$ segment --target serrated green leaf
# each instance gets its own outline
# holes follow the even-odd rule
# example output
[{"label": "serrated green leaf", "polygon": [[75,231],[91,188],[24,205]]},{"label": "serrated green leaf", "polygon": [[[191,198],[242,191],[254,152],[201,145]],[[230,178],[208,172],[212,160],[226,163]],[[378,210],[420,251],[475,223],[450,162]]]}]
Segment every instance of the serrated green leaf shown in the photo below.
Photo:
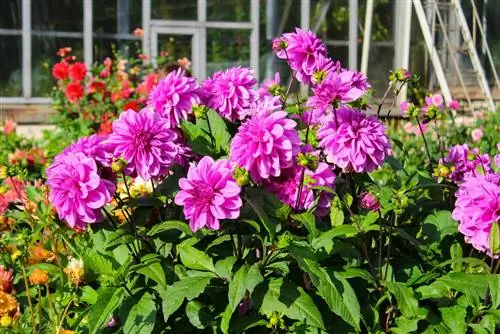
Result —
[{"label": "serrated green leaf", "polygon": [[236,262],[236,258],[233,256],[220,260],[215,263],[215,270],[218,276],[226,279],[229,281],[233,280],[232,279],[232,269],[235,262]]},{"label": "serrated green leaf", "polygon": [[335,196],[331,204],[329,216],[330,216],[331,224],[333,226],[339,226],[343,224],[344,222],[344,214],[342,204],[338,196]]},{"label": "serrated green leaf", "polygon": [[442,241],[445,236],[450,235],[455,235],[458,231],[457,227],[457,223],[452,219],[450,211],[439,211],[435,213],[427,216],[422,227],[422,230],[424,241],[429,244],[437,242],[438,243]]},{"label": "serrated green leaf", "polygon": [[163,232],[166,231],[174,229],[182,232],[189,236],[193,235],[193,233],[188,224],[184,222],[180,221],[166,221],[155,225],[150,229],[147,233],[148,236],[152,236]]},{"label": "serrated green leaf", "polygon": [[414,295],[413,290],[409,287],[402,283],[396,282],[387,281],[384,283],[388,289],[396,298],[398,305],[398,307],[403,315],[408,318],[413,318],[418,316],[418,302]]},{"label": "serrated green leaf", "polygon": [[207,271],[216,272],[213,262],[211,257],[205,253],[189,245],[181,244],[178,249],[182,263],[188,268],[199,270]]},{"label": "serrated green leaf", "polygon": [[133,305],[128,313],[124,324],[123,329],[124,334],[148,334],[152,333],[156,322],[156,316],[157,312],[155,303],[153,297],[150,293],[146,292],[141,297],[139,301],[134,305]]},{"label": "serrated green leaf", "polygon": [[214,321],[214,317],[208,308],[199,301],[191,301],[187,303],[185,310],[187,316],[191,324],[197,328],[202,329],[207,327]]},{"label": "serrated green leaf", "polygon": [[313,214],[309,212],[305,212],[303,213],[297,214],[293,214],[291,217],[295,220],[301,223],[308,231],[310,240],[318,235],[318,232],[316,226],[316,220],[314,214]]},{"label": "serrated green leaf", "polygon": [[98,292],[91,287],[87,285],[80,288],[81,292],[80,300],[86,303],[91,305],[96,303],[99,296]]},{"label": "serrated green leaf", "polygon": [[189,145],[193,151],[202,155],[209,155],[213,153],[210,135],[197,125],[186,121],[181,121],[181,128],[184,135],[187,140]]},{"label": "serrated green leaf", "polygon": [[102,254],[94,250],[90,250],[88,254],[84,257],[83,261],[84,261],[85,268],[100,275],[113,276],[116,263],[114,259],[108,255]]},{"label": "serrated green leaf", "polygon": [[160,262],[152,262],[154,263],[141,264],[131,267],[131,271],[135,271],[151,279],[160,285],[160,287],[166,289],[167,285],[165,272]]},{"label": "serrated green leaf", "polygon": [[467,312],[464,306],[458,305],[447,307],[440,307],[439,310],[441,314],[443,322],[448,328],[450,333],[457,334],[461,334],[466,333],[467,325],[465,320]]},{"label": "serrated green leaf", "polygon": [[207,126],[207,130],[210,130],[215,141],[216,150],[219,152],[227,152],[229,147],[229,143],[231,136],[227,129],[224,119],[217,113],[213,110],[209,109],[206,114],[206,116],[210,125],[210,129],[208,129],[208,123]]},{"label": "serrated green leaf", "polygon": [[105,287],[101,287],[98,291],[98,297],[96,303],[93,305],[89,314],[89,333],[92,334],[99,333],[103,327],[107,324],[114,312],[121,304],[123,300],[125,294],[123,288]]},{"label": "serrated green leaf", "polygon": [[312,247],[317,250],[324,247],[331,248],[333,243],[333,239],[340,236],[345,237],[350,237],[355,236],[358,232],[354,225],[341,225],[333,227],[329,230],[320,234],[317,238],[313,239],[311,243]]}]

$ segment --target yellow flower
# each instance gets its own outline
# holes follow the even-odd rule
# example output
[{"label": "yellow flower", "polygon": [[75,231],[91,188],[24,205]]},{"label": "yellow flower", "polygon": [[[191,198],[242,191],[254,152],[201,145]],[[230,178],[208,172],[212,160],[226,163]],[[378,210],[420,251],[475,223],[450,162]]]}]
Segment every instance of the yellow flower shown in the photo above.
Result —
[{"label": "yellow flower", "polygon": [[2,315],[0,319],[0,326],[3,327],[10,327],[12,325],[13,321],[12,317],[8,315]]},{"label": "yellow flower", "polygon": [[59,334],[74,334],[75,332],[71,330],[61,330],[60,329]]},{"label": "yellow flower", "polygon": [[16,251],[12,252],[11,257],[12,260],[14,261],[18,259],[22,254],[23,253],[19,250],[14,250]]},{"label": "yellow flower", "polygon": [[84,264],[82,260],[79,260],[71,257],[66,268],[65,267],[64,271],[69,277],[74,286],[78,286],[84,279]]},{"label": "yellow flower", "polygon": [[42,270],[38,268],[36,268],[31,274],[29,277],[29,280],[32,285],[43,285],[47,284],[49,279],[48,274],[47,272]]},{"label": "yellow flower", "polygon": [[13,312],[16,311],[18,306],[17,301],[15,297],[9,294],[2,291],[0,291],[0,316],[8,315]]}]

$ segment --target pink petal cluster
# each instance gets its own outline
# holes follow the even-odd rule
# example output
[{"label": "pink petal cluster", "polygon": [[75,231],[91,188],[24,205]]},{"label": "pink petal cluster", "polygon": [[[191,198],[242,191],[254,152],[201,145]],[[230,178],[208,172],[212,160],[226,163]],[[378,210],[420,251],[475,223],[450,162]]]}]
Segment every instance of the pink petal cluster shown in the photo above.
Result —
[{"label": "pink petal cluster", "polygon": [[287,60],[291,69],[296,72],[296,79],[307,85],[311,81],[311,77],[317,69],[316,64],[317,58],[320,56],[326,56],[327,50],[323,42],[311,31],[305,31],[299,28],[296,28],[294,33],[286,33],[281,37],[280,41],[285,41],[287,48],[281,49],[276,53],[279,58]]},{"label": "pink petal cluster", "polygon": [[362,192],[359,196],[360,202],[360,206],[365,209],[372,211],[378,211],[380,207],[380,203],[378,198],[374,195],[368,192]]},{"label": "pink petal cluster", "polygon": [[106,147],[106,145],[104,144],[106,137],[96,134],[90,136],[81,138],[62,151],[62,154],[58,155],[55,160],[59,159],[66,154],[79,152],[84,154],[88,157],[95,159],[98,163],[108,168],[111,164],[113,156]]},{"label": "pink petal cluster", "polygon": [[356,72],[349,71],[345,71],[338,73],[333,71],[328,73],[327,77],[316,86],[312,88],[313,94],[307,101],[307,106],[310,110],[308,115],[309,119],[308,124],[318,124],[321,120],[322,116],[329,114],[333,111],[333,104],[346,103],[356,100],[366,93],[367,89],[370,87],[364,75]]},{"label": "pink petal cluster", "polygon": [[4,265],[0,265],[0,291],[7,293],[11,293],[13,288],[13,269],[11,269],[7,270]]},{"label": "pink petal cluster", "polygon": [[457,199],[452,214],[453,219],[459,221],[459,230],[465,237],[465,241],[469,243],[478,250],[484,252],[489,252],[490,248],[489,243],[489,237],[492,224],[496,224],[500,223],[500,175],[480,175],[467,177],[461,185],[456,194]]},{"label": "pink petal cluster", "polygon": [[383,164],[385,158],[388,154],[391,147],[389,139],[387,135],[385,126],[374,117],[368,117],[357,109],[351,109],[346,107],[343,107],[337,110],[338,125],[338,129],[335,118],[332,114],[325,118],[325,121],[316,135],[320,141],[319,146],[322,147],[328,162],[333,163],[347,171],[364,172],[369,172],[374,170]]},{"label": "pink petal cluster", "polygon": [[227,160],[222,160],[214,161],[210,156],[205,156],[199,161],[197,165],[191,165],[188,171],[187,178],[183,178],[179,180],[180,189],[175,198],[176,205],[184,206],[184,216],[189,220],[191,229],[196,231],[205,226],[213,230],[218,230],[220,227],[220,220],[227,219],[235,219],[239,217],[242,204],[241,198],[239,196],[241,189],[236,183],[232,176],[233,172],[231,166]]},{"label": "pink petal cluster", "polygon": [[169,127],[166,119],[163,118],[150,107],[147,107],[138,112],[131,110],[121,113],[119,119],[115,120],[112,125],[113,132],[109,136],[106,141],[107,148],[112,152],[115,158],[122,158],[127,161],[126,174],[134,176],[138,175],[144,179],[148,179],[165,174],[169,168],[174,164],[178,150],[176,142],[177,136]]},{"label": "pink petal cluster", "polygon": [[219,113],[223,117],[231,121],[243,120],[247,115],[246,111],[259,94],[252,88],[257,82],[254,76],[253,71],[247,68],[238,67],[234,67],[223,71],[219,71],[215,73],[209,78],[203,82],[202,86],[204,93],[205,104]]},{"label": "pink petal cluster", "polygon": [[475,176],[478,168],[483,169],[486,169],[482,172],[487,173],[491,171],[490,162],[490,157],[486,154],[480,155],[477,148],[470,150],[467,144],[451,146],[448,156],[440,160],[440,164],[446,164],[454,167],[452,172],[450,175],[451,180],[455,182],[461,182],[467,176]]},{"label": "pink petal cluster", "polygon": [[266,79],[262,84],[257,91],[258,94],[260,98],[267,96],[274,96],[273,91],[280,87],[281,81],[279,72],[276,72],[273,79]]},{"label": "pink petal cluster", "polygon": [[283,111],[278,111],[270,113],[264,112],[256,114],[240,126],[230,145],[230,161],[236,163],[239,167],[244,168],[248,171],[255,183],[272,176],[276,177],[280,176],[282,169],[292,167],[294,159],[300,149],[300,139],[296,128],[296,122],[287,118],[287,113]]},{"label": "pink petal cluster", "polygon": [[26,200],[25,185],[15,177],[16,178],[9,178],[4,180],[0,186],[5,187],[6,191],[0,193],[0,215],[4,214],[12,203],[21,202]]},{"label": "pink petal cluster", "polygon": [[62,154],[47,170],[47,184],[50,188],[49,199],[57,211],[60,218],[66,220],[72,228],[80,230],[85,228],[87,224],[96,223],[103,219],[101,208],[110,201],[116,189],[116,185],[112,182],[101,177],[100,172],[95,160],[80,152],[76,153],[70,153]]},{"label": "pink petal cluster", "polygon": [[[302,176],[302,167],[294,166],[284,171],[283,175],[278,178],[271,178],[264,186],[273,193],[284,203],[295,209],[299,210],[313,208],[316,198],[318,198],[318,204],[315,213],[318,217],[328,214],[333,194],[327,192],[314,189],[314,187],[322,186],[334,189],[336,178],[330,166],[326,163],[321,162],[315,171],[306,169],[304,175],[304,182],[301,190],[300,187]],[[299,200],[299,189],[301,194]]]},{"label": "pink petal cluster", "polygon": [[180,68],[170,73],[156,85],[150,93],[148,99],[148,105],[152,107],[161,115],[165,118],[167,126],[170,128],[178,127],[182,120],[187,120],[188,116],[191,112],[192,106],[200,103],[200,89],[197,84],[195,78],[185,76],[184,71]]}]

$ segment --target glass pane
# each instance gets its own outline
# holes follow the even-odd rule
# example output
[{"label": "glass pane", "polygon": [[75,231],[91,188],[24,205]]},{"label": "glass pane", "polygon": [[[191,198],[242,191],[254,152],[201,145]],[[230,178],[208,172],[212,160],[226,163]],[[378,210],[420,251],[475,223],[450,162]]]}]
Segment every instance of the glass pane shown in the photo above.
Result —
[{"label": "glass pane", "polygon": [[107,57],[112,57],[118,51],[124,58],[133,57],[137,56],[137,52],[141,49],[141,45],[140,41],[130,40],[124,40],[105,38],[94,38],[94,50],[93,48],[94,61],[101,62]]},{"label": "glass pane", "polygon": [[70,46],[72,50],[71,54],[77,57],[78,60],[83,62],[83,40],[81,39],[61,38],[32,36],[32,68],[31,72],[32,78],[32,96],[37,97],[45,97],[51,90],[55,82],[51,74],[51,67],[61,59],[55,53],[61,48]]},{"label": "glass pane", "polygon": [[384,93],[388,86],[388,81],[389,71],[393,69],[394,47],[387,47],[371,45],[370,49],[370,55],[368,61],[368,76],[369,82],[376,91],[377,96],[381,97]]},{"label": "glass pane", "polygon": [[73,0],[45,0],[43,1],[31,1],[32,29],[35,30],[63,31],[79,32],[83,31],[83,1]]},{"label": "glass pane", "polygon": [[0,96],[22,96],[22,38],[19,36],[0,36]]},{"label": "glass pane", "polygon": [[208,21],[223,21],[250,22],[250,7],[251,1],[245,0],[207,0],[207,17]]},{"label": "glass pane", "polygon": [[131,34],[138,27],[142,28],[142,5],[140,0],[108,0],[104,1],[93,1],[93,10],[94,32],[97,33],[112,33]]},{"label": "glass pane", "polygon": [[0,28],[11,29],[21,29],[22,25],[21,17],[22,7],[21,0],[2,0],[0,3]]},{"label": "glass pane", "polygon": [[193,0],[152,0],[151,7],[152,19],[178,20],[197,20],[197,1]]},{"label": "glass pane", "polygon": [[246,30],[233,30],[211,29],[207,29],[207,75],[211,75],[216,71],[233,66],[249,66],[250,52],[250,31]]},{"label": "glass pane", "polygon": [[317,0],[311,0],[311,27],[313,28],[318,27],[317,34],[324,40],[348,40],[349,18],[349,0],[337,0],[332,2],[322,19],[322,15],[324,12],[324,4],[329,2]]},{"label": "glass pane", "polygon": [[177,63],[177,60],[185,57],[191,60],[192,56],[192,35],[161,34],[158,34],[158,56],[162,58],[161,61],[166,67]]}]

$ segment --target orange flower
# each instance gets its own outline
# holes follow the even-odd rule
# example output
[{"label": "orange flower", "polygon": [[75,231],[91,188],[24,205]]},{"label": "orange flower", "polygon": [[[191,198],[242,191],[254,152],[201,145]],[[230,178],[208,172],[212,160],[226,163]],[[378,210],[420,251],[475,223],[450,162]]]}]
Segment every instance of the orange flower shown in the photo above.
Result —
[{"label": "orange flower", "polygon": [[133,32],[134,36],[138,37],[142,37],[144,36],[144,32],[143,29],[139,28],[136,28]]},{"label": "orange flower", "polygon": [[38,244],[33,246],[30,246],[28,252],[29,254],[28,258],[28,262],[29,264],[33,264],[41,262],[51,262],[55,260],[55,254],[52,252],[44,248],[42,244]]},{"label": "orange flower", "polygon": [[42,270],[38,268],[37,268],[30,274],[29,279],[30,283],[33,285],[43,285],[47,284],[49,279],[48,274],[47,272]]},{"label": "orange flower", "polygon": [[75,332],[71,330],[61,330],[60,329],[59,334],[74,334]]},{"label": "orange flower", "polygon": [[14,313],[17,309],[18,305],[17,301],[15,297],[9,294],[2,291],[0,291],[0,316],[1,316]]}]

